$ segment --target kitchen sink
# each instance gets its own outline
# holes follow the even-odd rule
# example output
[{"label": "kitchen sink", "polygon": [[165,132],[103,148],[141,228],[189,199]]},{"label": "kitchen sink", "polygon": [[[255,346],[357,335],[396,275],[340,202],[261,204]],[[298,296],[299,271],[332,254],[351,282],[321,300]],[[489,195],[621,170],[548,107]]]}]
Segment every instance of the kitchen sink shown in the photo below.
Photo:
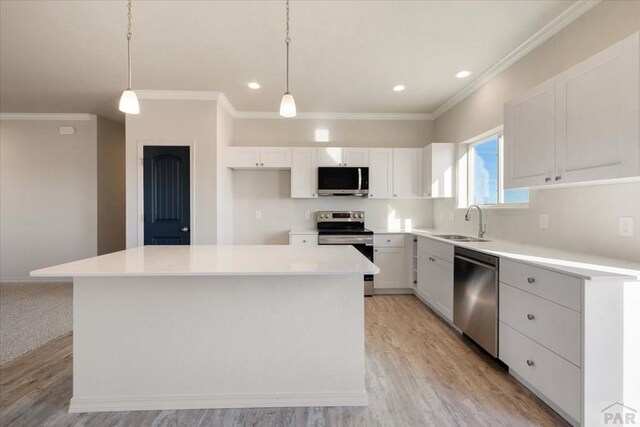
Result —
[{"label": "kitchen sink", "polygon": [[457,235],[453,234],[449,235],[444,234],[442,235],[435,235],[434,237],[442,238],[443,239],[461,242],[489,242],[490,240],[461,235]]}]

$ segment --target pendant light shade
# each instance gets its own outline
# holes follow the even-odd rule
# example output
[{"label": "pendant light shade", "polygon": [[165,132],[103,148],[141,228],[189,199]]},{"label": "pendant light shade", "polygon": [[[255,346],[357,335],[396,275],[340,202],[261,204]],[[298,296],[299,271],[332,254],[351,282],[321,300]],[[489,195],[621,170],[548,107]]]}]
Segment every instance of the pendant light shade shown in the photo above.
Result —
[{"label": "pendant light shade", "polygon": [[139,104],[137,96],[131,88],[132,73],[131,68],[131,40],[132,36],[131,27],[131,0],[128,0],[127,4],[128,14],[127,13],[128,21],[128,30],[126,36],[127,40],[128,60],[128,88],[122,93],[119,104],[119,110],[124,113],[138,115],[140,112]]},{"label": "pendant light shade", "polygon": [[119,110],[124,113],[129,114],[133,114],[135,115],[140,113],[139,102],[136,93],[130,89],[126,89],[122,94],[119,104]]},{"label": "pendant light shade", "polygon": [[292,95],[288,91],[283,95],[280,107],[280,114],[282,117],[291,118],[296,116],[296,106],[295,101]]},{"label": "pendant light shade", "polygon": [[289,10],[289,0],[286,0],[286,37],[285,41],[286,47],[286,91],[282,98],[280,106],[280,116],[287,118],[295,117],[297,113],[295,101],[292,94],[289,91],[289,47],[291,39],[290,37]]}]

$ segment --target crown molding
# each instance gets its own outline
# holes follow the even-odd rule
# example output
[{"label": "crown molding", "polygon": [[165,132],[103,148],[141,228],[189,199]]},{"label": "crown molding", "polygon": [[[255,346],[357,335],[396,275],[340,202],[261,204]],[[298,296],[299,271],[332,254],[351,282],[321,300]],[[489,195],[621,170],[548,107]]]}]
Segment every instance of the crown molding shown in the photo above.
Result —
[{"label": "crown molding", "polygon": [[578,0],[561,14],[551,21],[511,52],[439,107],[433,113],[433,117],[437,118],[453,107],[509,67],[525,56],[568,25],[601,2],[601,0]]},{"label": "crown molding", "polygon": [[353,113],[331,112],[302,112],[297,114],[295,118],[285,118],[280,116],[278,112],[237,111],[235,118],[242,119],[270,119],[295,120],[299,119],[324,120],[433,120],[433,115],[425,113]]},{"label": "crown molding", "polygon": [[83,121],[94,120],[98,117],[94,114],[78,113],[0,113],[0,120],[46,120]]},{"label": "crown molding", "polygon": [[218,103],[221,107],[227,111],[232,118],[236,118],[238,116],[238,112],[233,106],[226,96],[225,97],[224,93],[220,92],[220,94],[218,98]]}]

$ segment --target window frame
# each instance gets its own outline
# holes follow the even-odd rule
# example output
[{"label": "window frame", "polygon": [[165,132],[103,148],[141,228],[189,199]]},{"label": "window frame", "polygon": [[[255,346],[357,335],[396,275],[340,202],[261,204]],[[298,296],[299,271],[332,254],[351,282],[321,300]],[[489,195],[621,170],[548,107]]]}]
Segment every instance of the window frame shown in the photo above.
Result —
[{"label": "window frame", "polygon": [[466,186],[459,188],[465,192],[463,200],[459,201],[458,205],[460,209],[467,209],[470,205],[475,204],[474,189],[474,147],[490,141],[497,138],[498,146],[498,161],[497,180],[498,186],[497,203],[491,204],[479,204],[484,209],[521,209],[529,207],[530,197],[531,193],[529,191],[529,201],[521,203],[504,203],[504,134],[503,125],[461,143],[466,146],[466,162],[464,175],[466,179]]}]

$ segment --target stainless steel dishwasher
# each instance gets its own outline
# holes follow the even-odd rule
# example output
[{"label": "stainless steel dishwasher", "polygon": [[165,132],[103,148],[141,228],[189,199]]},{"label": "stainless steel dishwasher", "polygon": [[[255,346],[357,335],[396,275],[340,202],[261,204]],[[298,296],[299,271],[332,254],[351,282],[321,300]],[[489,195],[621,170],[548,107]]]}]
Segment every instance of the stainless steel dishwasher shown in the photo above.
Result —
[{"label": "stainless steel dishwasher", "polygon": [[454,288],[453,319],[455,326],[478,344],[494,357],[498,357],[498,277],[499,259],[500,258],[456,246],[454,260]]}]

